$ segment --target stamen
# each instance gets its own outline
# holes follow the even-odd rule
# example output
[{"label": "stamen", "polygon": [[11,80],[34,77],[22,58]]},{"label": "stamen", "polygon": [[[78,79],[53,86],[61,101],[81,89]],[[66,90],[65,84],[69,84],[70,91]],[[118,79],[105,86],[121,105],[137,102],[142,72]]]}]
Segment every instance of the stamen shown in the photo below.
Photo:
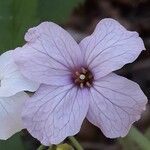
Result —
[{"label": "stamen", "polygon": [[79,81],[78,77],[76,80],[75,78],[75,83],[78,83]]},{"label": "stamen", "polygon": [[80,82],[80,86],[82,89],[84,84],[82,82],[81,84]]},{"label": "stamen", "polygon": [[90,73],[88,76],[89,79],[92,79],[93,77]]},{"label": "stamen", "polygon": [[80,76],[80,73],[77,71],[75,72],[76,76]]},{"label": "stamen", "polygon": [[86,82],[86,85],[89,87],[91,87],[91,84],[88,82]]},{"label": "stamen", "polygon": [[82,67],[81,69],[83,74],[86,74],[87,72],[87,70],[86,69]]}]

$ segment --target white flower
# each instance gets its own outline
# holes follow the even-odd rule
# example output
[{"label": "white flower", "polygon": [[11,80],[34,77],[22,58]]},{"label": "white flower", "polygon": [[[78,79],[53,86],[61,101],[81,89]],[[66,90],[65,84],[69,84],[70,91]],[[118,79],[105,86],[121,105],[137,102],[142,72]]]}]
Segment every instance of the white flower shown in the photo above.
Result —
[{"label": "white flower", "polygon": [[33,92],[37,90],[39,86],[39,84],[35,83],[24,77],[22,75],[19,71],[13,60],[12,55],[13,51],[12,50],[6,52],[0,56],[0,139],[7,139],[14,134],[24,128],[22,123],[21,116],[22,106],[25,100],[29,98],[29,96],[24,92],[22,91],[29,91]]},{"label": "white flower", "polygon": [[21,92],[13,96],[9,97],[0,98],[0,139],[6,140],[7,139],[17,132],[23,129],[24,128],[22,123],[21,116],[22,106],[25,100],[29,98],[29,97],[25,92]]},{"label": "white flower", "polygon": [[36,91],[39,86],[40,85],[34,82],[29,80],[23,76],[22,75],[18,69],[15,63],[14,63],[12,55],[13,51],[14,50],[11,50],[6,52],[0,56],[0,97],[8,97],[14,95],[19,92],[24,91],[29,91],[33,92]]}]

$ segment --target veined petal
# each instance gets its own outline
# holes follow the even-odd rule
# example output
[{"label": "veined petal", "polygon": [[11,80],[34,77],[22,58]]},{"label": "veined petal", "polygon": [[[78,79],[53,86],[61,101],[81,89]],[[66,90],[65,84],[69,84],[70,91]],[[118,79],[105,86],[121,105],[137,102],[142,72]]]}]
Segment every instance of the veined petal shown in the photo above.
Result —
[{"label": "veined petal", "polygon": [[120,24],[116,21],[112,19],[107,18],[100,21],[96,27],[95,32],[94,30],[93,34],[86,38],[81,41],[80,46],[84,54],[85,62],[92,70],[95,74],[95,79],[97,79],[106,75],[118,69],[119,69],[126,64],[132,62],[138,57],[141,52],[141,51],[145,49],[143,41],[139,36],[137,32],[134,32],[128,31]]},{"label": "veined petal", "polygon": [[105,136],[110,138],[123,137],[127,134],[131,126],[135,121],[139,120],[142,112],[145,108],[147,102],[147,98],[146,97],[140,88],[136,83],[129,80],[125,78],[112,73],[105,77],[101,78],[101,80],[95,82],[94,86],[91,90],[91,96],[90,105],[87,117],[89,121],[101,129]]},{"label": "veined petal", "polygon": [[81,51],[78,45],[74,39],[63,29],[59,26],[54,23],[50,22],[45,22],[40,24],[40,25],[29,30],[25,36],[25,40],[27,41],[27,44],[21,48],[17,48],[15,53],[14,56],[16,64],[18,65],[21,71],[27,78],[31,79],[40,83],[55,85],[64,85],[67,83],[71,82],[70,79],[70,70],[80,65],[81,65],[82,60]]},{"label": "veined petal", "polygon": [[31,135],[39,140],[43,145],[57,144],[61,142],[67,137],[75,134],[80,131],[81,125],[87,113],[89,104],[88,97],[88,93],[87,89],[80,90],[72,85],[62,86],[58,87],[54,86],[42,85],[39,89],[35,94],[30,100],[26,102],[23,112],[22,116],[24,124],[27,129],[31,134]]},{"label": "veined petal", "polygon": [[24,91],[29,91],[34,92],[39,86],[39,84],[32,81],[24,77],[18,69],[18,68],[14,62],[13,59],[12,55],[13,51],[11,50],[6,52],[0,56],[0,97],[8,97],[14,95],[19,92]]},{"label": "veined petal", "polygon": [[0,139],[5,140],[7,139],[17,132],[18,132],[23,129],[23,125],[21,117],[22,108],[24,101],[28,99],[29,97],[25,92],[21,92],[15,95],[10,97],[0,98]]}]

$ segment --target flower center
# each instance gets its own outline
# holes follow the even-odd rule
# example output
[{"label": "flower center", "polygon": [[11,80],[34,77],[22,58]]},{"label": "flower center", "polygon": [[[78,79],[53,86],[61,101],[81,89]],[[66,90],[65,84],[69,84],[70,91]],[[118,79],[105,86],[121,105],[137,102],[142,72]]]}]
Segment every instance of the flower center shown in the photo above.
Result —
[{"label": "flower center", "polygon": [[73,79],[75,84],[81,88],[85,87],[89,87],[89,89],[92,85],[93,81],[93,76],[91,72],[87,69],[82,67],[82,68],[74,73],[74,75]]}]

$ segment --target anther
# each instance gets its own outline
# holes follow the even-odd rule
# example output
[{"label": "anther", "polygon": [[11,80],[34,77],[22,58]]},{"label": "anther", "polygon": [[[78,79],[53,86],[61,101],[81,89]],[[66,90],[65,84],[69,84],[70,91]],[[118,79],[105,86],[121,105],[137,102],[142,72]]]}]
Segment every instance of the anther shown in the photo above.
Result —
[{"label": "anther", "polygon": [[83,88],[84,84],[82,83],[80,83],[80,87]]},{"label": "anther", "polygon": [[93,78],[93,77],[90,73],[88,77],[89,79]]},{"label": "anther", "polygon": [[76,76],[80,76],[80,73],[77,71],[75,72]]},{"label": "anther", "polygon": [[87,72],[87,70],[86,69],[82,67],[81,69],[83,74],[86,74]]},{"label": "anther", "polygon": [[75,78],[75,83],[78,83],[79,81],[78,77],[76,80]]},{"label": "anther", "polygon": [[91,84],[88,82],[86,82],[86,85],[89,87],[91,87]]}]

